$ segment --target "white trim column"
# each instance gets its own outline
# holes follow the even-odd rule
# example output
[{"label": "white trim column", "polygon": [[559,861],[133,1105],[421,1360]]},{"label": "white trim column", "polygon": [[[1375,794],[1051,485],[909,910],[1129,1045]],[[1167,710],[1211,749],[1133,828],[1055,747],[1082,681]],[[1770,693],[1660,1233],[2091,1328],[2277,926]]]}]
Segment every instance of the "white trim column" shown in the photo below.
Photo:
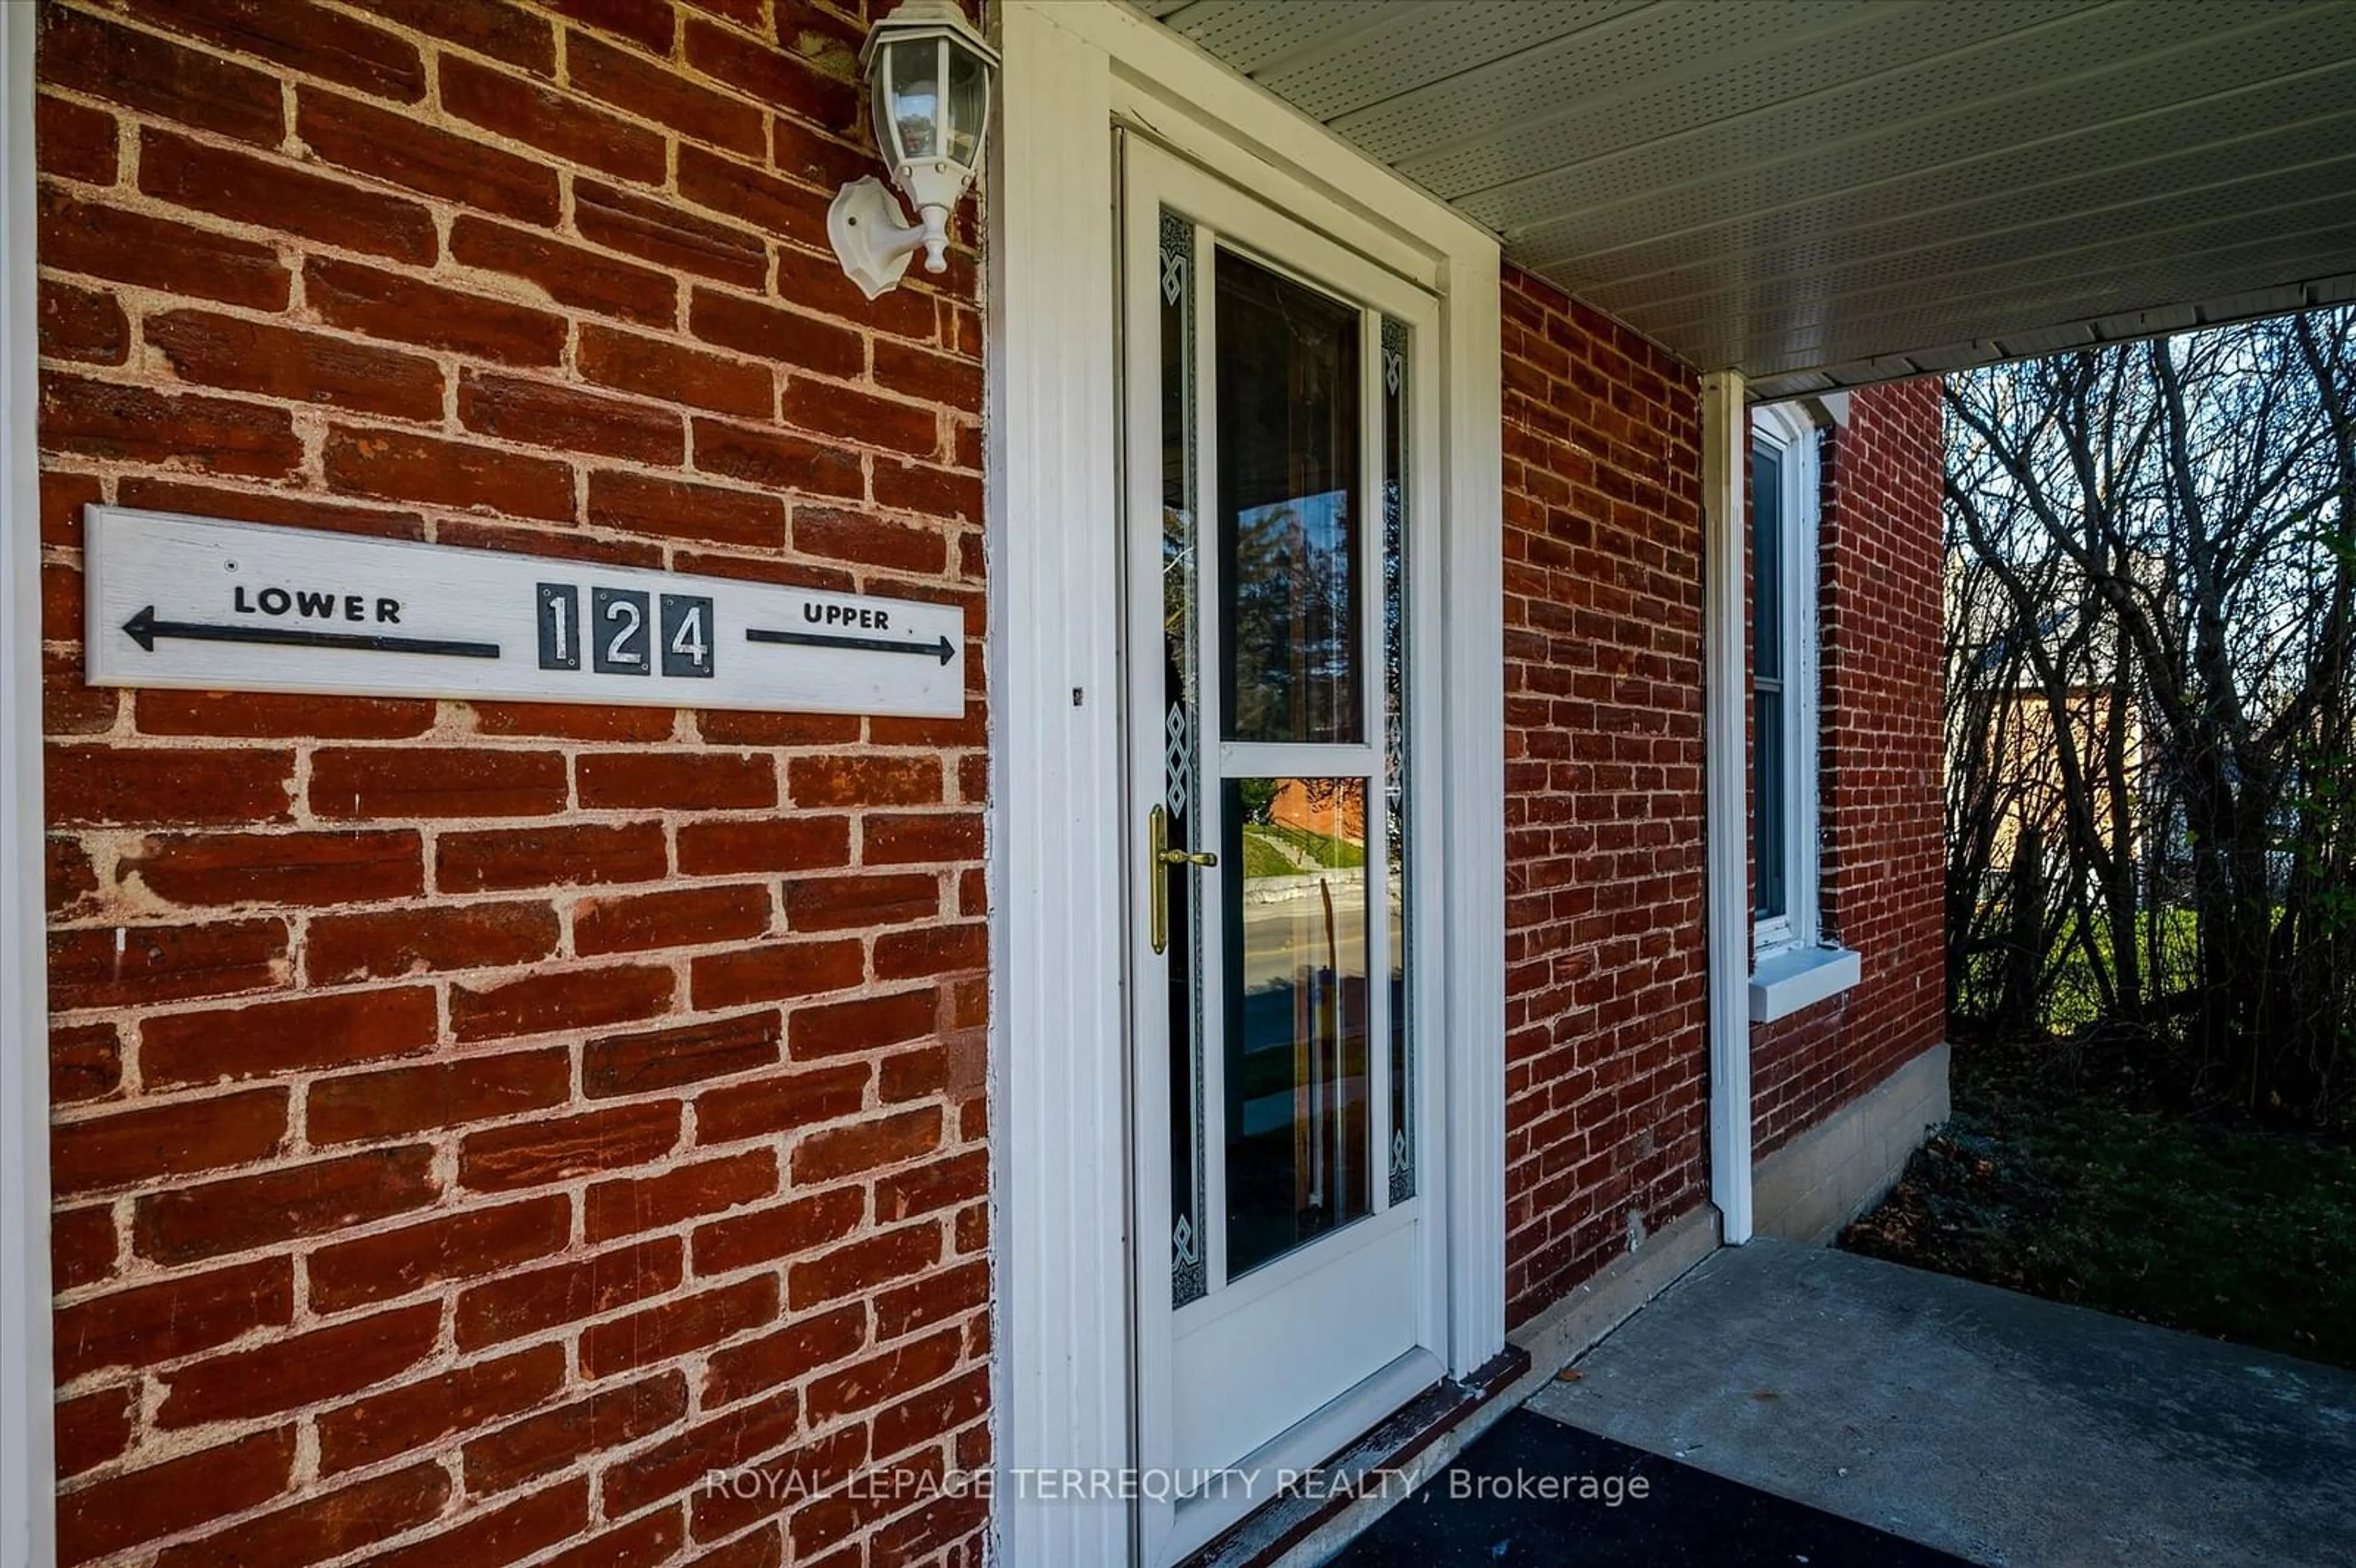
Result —
[{"label": "white trim column", "polygon": [[1731,369],[1705,375],[1702,381],[1702,495],[1704,519],[1705,811],[1711,1191],[1727,1244],[1742,1244],[1752,1236],[1751,1087],[1748,1006],[1750,948],[1748,884],[1745,522],[1747,446],[1744,377]]},{"label": "white trim column", "polygon": [[0,617],[6,641],[0,652],[0,1568],[37,1568],[54,1560],[54,1484],[48,1149],[48,1130],[43,816],[35,254],[34,72],[36,6],[17,4],[0,23],[0,167],[6,182],[0,202],[0,254],[5,254],[5,304],[0,304]]},{"label": "white trim column", "polygon": [[997,152],[989,185],[987,330],[991,626],[993,1149],[996,1302],[993,1409],[998,1563],[1119,1564],[1131,1559],[1130,1511],[1125,1503],[1082,1494],[1044,1499],[1024,1473],[1126,1467],[1130,1456],[1126,1076],[1119,848],[1119,529],[1116,485],[1114,190],[1108,57],[1033,6],[996,5],[1003,62]]}]

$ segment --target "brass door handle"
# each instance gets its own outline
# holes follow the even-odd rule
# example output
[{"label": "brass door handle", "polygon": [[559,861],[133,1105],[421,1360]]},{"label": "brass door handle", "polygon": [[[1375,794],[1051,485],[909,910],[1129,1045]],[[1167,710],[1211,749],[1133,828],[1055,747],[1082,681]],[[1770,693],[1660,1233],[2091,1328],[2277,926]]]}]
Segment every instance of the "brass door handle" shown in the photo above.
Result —
[{"label": "brass door handle", "polygon": [[1148,825],[1150,934],[1151,951],[1158,955],[1166,951],[1168,941],[1168,887],[1165,868],[1175,866],[1215,867],[1219,861],[1215,853],[1169,848],[1167,844],[1167,816],[1163,806],[1158,804],[1150,809]]}]

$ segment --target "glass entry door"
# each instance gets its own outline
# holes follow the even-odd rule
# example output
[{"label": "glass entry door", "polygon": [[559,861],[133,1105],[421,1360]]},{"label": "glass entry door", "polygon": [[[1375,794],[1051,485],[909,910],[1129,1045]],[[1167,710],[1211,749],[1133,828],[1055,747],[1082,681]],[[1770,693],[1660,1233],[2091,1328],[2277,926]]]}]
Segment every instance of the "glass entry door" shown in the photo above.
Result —
[{"label": "glass entry door", "polygon": [[[1439,1375],[1440,1243],[1430,1199],[1435,1044],[1421,1027],[1424,868],[1418,860],[1417,696],[1423,627],[1420,531],[1433,504],[1429,376],[1437,313],[1423,291],[1133,136],[1124,144],[1124,517],[1134,984],[1141,1463],[1186,1475],[1252,1463],[1312,1464]],[[1173,1501],[1148,1521],[1148,1556],[1187,1551],[1239,1509],[1207,1498]]]}]

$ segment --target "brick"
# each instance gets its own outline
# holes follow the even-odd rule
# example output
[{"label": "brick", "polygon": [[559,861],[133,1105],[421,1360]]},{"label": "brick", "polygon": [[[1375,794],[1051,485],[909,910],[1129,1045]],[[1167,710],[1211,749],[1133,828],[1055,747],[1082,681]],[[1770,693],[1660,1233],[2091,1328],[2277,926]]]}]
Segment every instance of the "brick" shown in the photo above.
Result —
[{"label": "brick", "polygon": [[776,490],[854,497],[863,493],[864,480],[858,455],[836,443],[819,443],[780,432],[754,429],[698,417],[693,421],[694,465],[706,474],[744,481]]},{"label": "brick", "polygon": [[[869,1542],[869,1561],[878,1568],[905,1568],[948,1546],[954,1551],[980,1551],[979,1539],[987,1531],[988,1505],[976,1495],[942,1492],[935,1499],[898,1518],[874,1532]],[[951,1546],[962,1538],[966,1544],[961,1548]]]},{"label": "brick", "polygon": [[788,379],[780,400],[780,418],[790,426],[920,457],[935,456],[940,446],[938,414],[933,407],[903,402],[795,376]]},{"label": "brick", "polygon": [[176,123],[261,145],[275,144],[284,132],[281,93],[277,82],[267,73],[83,13],[52,6],[39,17],[38,68],[44,85],[65,88]]},{"label": "brick", "polygon": [[200,1275],[187,1275],[60,1307],[56,1315],[54,1349],[59,1381],[64,1385],[104,1369],[150,1366],[220,1347],[256,1329],[286,1325],[293,1317],[293,1271],[286,1259],[272,1258]]},{"label": "brick", "polygon": [[67,1026],[51,1023],[48,1038],[48,1081],[52,1105],[69,1105],[106,1099],[120,1090],[122,1079],[122,1043],[112,1024]]},{"label": "brick", "polygon": [[72,1566],[261,1505],[284,1493],[292,1476],[295,1434],[291,1426],[278,1426],[241,1439],[112,1477],[60,1494],[57,1507],[58,1557],[59,1563]]},{"label": "brick", "polygon": [[679,464],[685,454],[684,423],[677,411],[559,385],[469,369],[462,373],[457,403],[461,422],[471,431],[528,444],[659,464]]},{"label": "brick", "polygon": [[481,5],[477,0],[370,0],[369,10],[385,19],[499,60],[549,76],[554,69],[554,30],[542,16],[513,7]]},{"label": "brick", "polygon": [[506,1357],[474,1363],[329,1411],[317,1419],[321,1472],[330,1475],[382,1460],[523,1413],[555,1396],[566,1383],[566,1353],[562,1346],[545,1344]]},{"label": "brick", "polygon": [[703,1349],[772,1320],[778,1306],[778,1282],[774,1275],[761,1275],[727,1285],[669,1301],[633,1315],[591,1326],[582,1335],[579,1352],[583,1375],[593,1379],[608,1377]]},{"label": "brick", "polygon": [[822,190],[833,190],[873,170],[876,158],[862,145],[819,133],[788,114],[772,115],[772,161],[777,169],[789,177]]},{"label": "brick", "polygon": [[434,262],[439,244],[431,212],[422,204],[305,171],[293,164],[206,144],[149,126],[141,131],[139,187],[145,194],[183,208],[254,226],[286,231],[326,244],[424,265]]},{"label": "brick", "polygon": [[98,891],[99,882],[90,854],[80,841],[59,835],[48,835],[43,839],[44,884],[47,905],[53,918],[67,918],[89,909],[91,896]]},{"label": "brick", "polygon": [[813,1425],[884,1403],[936,1381],[953,1370],[962,1358],[959,1334],[945,1331],[879,1354],[853,1366],[813,1379],[806,1393],[806,1413]]},{"label": "brick", "polygon": [[449,245],[452,258],[463,265],[520,278],[539,287],[559,304],[650,325],[669,325],[676,315],[678,283],[665,273],[605,255],[541,232],[462,212],[452,224]]},{"label": "brick", "polygon": [[267,1158],[280,1149],[288,1133],[286,1090],[268,1089],[190,1102],[140,1106],[101,1116],[55,1125],[49,1139],[52,1189],[59,1197],[73,1197],[239,1166]]},{"label": "brick", "polygon": [[770,924],[770,900],[766,885],[689,889],[593,901],[576,907],[574,917],[574,951],[584,956],[676,946],[703,945],[763,934]]},{"label": "brick", "polygon": [[584,1193],[584,1237],[594,1244],[646,1230],[667,1228],[681,1221],[737,1207],[773,1195],[777,1188],[777,1163],[771,1150],[755,1150],[744,1154],[698,1162],[652,1176],[594,1183]]},{"label": "brick", "polygon": [[292,12],[267,0],[133,0],[133,9],[152,23],[209,41],[230,52],[258,57],[386,98],[412,102],[424,96],[424,69],[416,49],[400,37],[360,20],[331,13]]},{"label": "brick", "polygon": [[765,287],[768,272],[766,247],[755,234],[700,219],[679,209],[676,204],[639,196],[583,177],[574,182],[575,222],[583,237],[598,245],[623,251],[662,267],[752,289]]},{"label": "brick", "polygon": [[545,737],[600,741],[650,742],[670,741],[677,727],[674,713],[664,709],[605,707],[562,703],[490,702],[478,700],[469,703],[477,733],[487,736]]},{"label": "brick", "polygon": [[454,1321],[456,1343],[461,1350],[470,1350],[603,1314],[677,1287],[682,1276],[682,1248],[676,1238],[657,1237],[474,1286],[459,1296]]},{"label": "brick", "polygon": [[436,748],[398,750],[324,748],[314,753],[308,795],[315,813],[329,818],[530,816],[561,812],[568,803],[564,757],[555,752]]},{"label": "brick", "polygon": [[976,361],[931,352],[884,337],[873,344],[873,376],[877,386],[906,397],[942,404],[978,416],[981,412],[982,392],[981,366]]},{"label": "brick", "polygon": [[822,1254],[791,1264],[787,1275],[787,1305],[797,1312],[850,1296],[866,1294],[934,1265],[941,1260],[941,1230],[937,1222],[926,1221],[851,1242]]},{"label": "brick", "polygon": [[616,1529],[594,1533],[576,1547],[542,1561],[541,1568],[651,1568],[672,1560],[685,1541],[686,1527],[683,1509],[676,1508],[643,1516]]},{"label": "brick", "polygon": [[788,794],[794,805],[804,807],[936,805],[942,800],[941,763],[936,755],[868,755],[794,756],[787,763]]},{"label": "brick", "polygon": [[429,1357],[438,1337],[441,1312],[438,1304],[423,1304],[294,1336],[251,1350],[218,1356],[162,1375],[166,1392],[155,1420],[164,1429],[270,1415],[348,1395],[394,1377]]},{"label": "brick", "polygon": [[[873,301],[865,301],[856,290],[843,291],[841,269],[829,249],[807,251],[788,244],[776,247],[775,293],[782,300],[825,304],[829,315],[841,315],[861,327],[930,342],[938,327],[936,300],[918,287],[904,287],[891,291]],[[925,277],[920,265],[912,276]]]},{"label": "brick", "polygon": [[44,92],[36,100],[36,140],[39,173],[104,186],[115,181],[118,165],[118,137],[114,115]]},{"label": "brick", "polygon": [[866,1310],[862,1304],[853,1303],[793,1323],[774,1333],[713,1352],[708,1361],[702,1386],[702,1407],[709,1409],[734,1403],[787,1382],[798,1381],[812,1371],[855,1354],[866,1345]]},{"label": "brick", "polygon": [[867,1214],[864,1195],[859,1188],[848,1187],[811,1195],[785,1203],[708,1221],[697,1228],[692,1238],[695,1274],[706,1276],[734,1272],[812,1250],[846,1237],[858,1229]]},{"label": "brick", "polygon": [[[749,744],[773,747],[843,746],[860,741],[864,722],[859,715],[845,713],[804,713],[712,709],[695,715],[699,736],[708,743],[725,745]],[[712,824],[717,827],[744,826],[740,824]],[[792,821],[820,820],[797,818]]]},{"label": "brick", "polygon": [[844,876],[804,876],[787,881],[784,897],[787,924],[796,932],[854,929],[937,919],[940,913],[940,883],[937,876],[927,873],[865,874]]},{"label": "brick", "polygon": [[460,1211],[391,1231],[327,1245],[306,1259],[310,1305],[316,1311],[331,1312],[393,1298],[422,1288],[493,1273],[551,1255],[565,1248],[571,1235],[571,1204],[564,1195],[557,1194],[512,1203]]},{"label": "brick", "polygon": [[162,352],[182,380],[197,385],[399,418],[438,421],[442,413],[443,383],[441,368],[429,360],[316,334],[199,312],[182,311],[150,317],[144,327],[146,340]]},{"label": "brick", "polygon": [[983,519],[981,476],[879,457],[874,464],[873,494],[877,506],[979,525]]},{"label": "brick", "polygon": [[[625,111],[681,133],[685,136],[749,158],[760,159],[768,150],[762,112],[751,104],[697,84],[666,60],[658,61],[586,36],[575,35],[567,45],[567,79],[574,88]],[[669,54],[669,43],[652,44],[650,35],[639,38],[662,54]],[[670,17],[667,7],[660,11],[662,29],[669,32]]]},{"label": "brick", "polygon": [[[327,697],[307,694],[142,689],[139,693],[134,720],[141,733],[156,736],[316,740],[411,738],[425,732],[435,720],[432,700]],[[133,504],[167,510],[224,510],[238,503],[211,503],[202,495],[143,491]]]},{"label": "brick", "polygon": [[863,1066],[849,1065],[775,1076],[751,1083],[708,1090],[695,1100],[697,1143],[712,1144],[776,1134],[821,1121],[855,1114],[862,1107],[868,1074]]},{"label": "brick", "polygon": [[39,197],[37,243],[41,266],[262,310],[283,310],[291,293],[291,274],[273,248],[231,238],[177,221],[82,200],[54,188],[44,188]]},{"label": "brick", "polygon": [[592,1099],[652,1092],[776,1065],[780,1059],[781,1022],[776,1011],[762,1011],[652,1031],[599,1038],[583,1048],[582,1079],[584,1093]]},{"label": "brick", "polygon": [[[670,54],[675,34],[675,19],[669,0],[552,0],[552,8],[571,20],[628,38],[662,57]],[[579,51],[597,41],[571,34],[568,46],[568,70],[578,70]]]},{"label": "brick", "polygon": [[53,1289],[62,1292],[102,1282],[113,1274],[119,1245],[111,1206],[102,1204],[81,1209],[55,1211],[50,1218],[50,1251]]},{"label": "brick", "polygon": [[867,818],[862,827],[862,859],[868,864],[896,864],[978,860],[983,850],[982,817],[978,812],[880,815]]},{"label": "brick", "polygon": [[324,467],[329,484],[356,494],[459,508],[480,507],[499,512],[569,522],[574,510],[572,472],[562,464],[498,450],[401,432],[335,428],[328,432]]},{"label": "brick", "polygon": [[479,140],[421,123],[409,116],[305,86],[297,89],[296,130],[303,142],[321,160],[425,196],[437,197],[491,214],[542,225],[553,224],[559,213],[558,180],[554,170],[487,145]]},{"label": "brick", "polygon": [[[865,1426],[853,1424],[815,1440],[803,1439],[791,1451],[789,1473],[806,1478],[806,1488],[791,1491],[781,1486],[742,1497],[727,1491],[697,1492],[690,1500],[692,1534],[701,1542],[722,1540],[763,1519],[792,1509],[782,1561],[839,1568],[864,1560],[863,1546],[854,1542],[844,1552],[826,1550],[902,1505],[893,1488],[863,1488],[845,1487],[858,1473],[869,1454]],[[717,1553],[699,1560],[699,1564],[762,1563],[767,1554],[739,1555],[732,1547],[724,1557]],[[803,1536],[803,1522],[823,1512],[834,1527],[823,1539]],[[926,1466],[903,1467],[893,1486],[917,1482]],[[752,1540],[776,1540],[776,1531],[757,1531]]]},{"label": "brick", "polygon": [[460,1145],[458,1168],[460,1182],[473,1191],[505,1191],[570,1179],[580,1176],[625,1168],[666,1156],[679,1141],[680,1115],[677,1102],[616,1106],[562,1118],[542,1118],[523,1125],[480,1132],[466,1136]]},{"label": "brick", "polygon": [[367,1568],[445,1568],[455,1563],[471,1568],[502,1568],[581,1533],[588,1520],[587,1483],[578,1478],[497,1507],[486,1507],[460,1515],[454,1527],[406,1547],[364,1559]]},{"label": "brick", "polygon": [[579,757],[576,768],[581,805],[587,809],[648,808],[691,811],[745,809],[773,806],[778,802],[775,760],[764,753],[664,752],[598,753]]},{"label": "brick", "polygon": [[693,1006],[700,1010],[740,1006],[752,1001],[769,1001],[840,990],[861,984],[864,972],[863,956],[856,941],[806,941],[747,944],[727,953],[695,956],[690,965],[690,992]]},{"label": "brick", "polygon": [[575,824],[542,828],[443,834],[435,848],[435,885],[444,892],[474,892],[560,886],[580,886],[659,880],[669,871],[669,854],[660,823],[648,822],[617,825]]},{"label": "brick", "polygon": [[48,998],[57,1010],[158,1004],[278,989],[287,982],[286,927],[279,919],[266,919],[179,926],[144,925],[50,931],[48,937]]},{"label": "brick", "polygon": [[778,496],[700,485],[622,471],[592,471],[588,483],[587,518],[593,526],[664,539],[691,539],[770,550],[783,549],[786,508]]},{"label": "brick", "polygon": [[324,1080],[312,1085],[306,1095],[305,1130],[314,1147],[390,1137],[543,1110],[564,1104],[571,1096],[571,1064],[565,1050],[466,1057],[416,1067]]},{"label": "brick", "polygon": [[879,1338],[889,1339],[981,1308],[990,1299],[990,1268],[988,1263],[978,1260],[881,1294],[874,1304],[876,1328]]},{"label": "brick", "polygon": [[139,1255],[165,1264],[177,1264],[344,1230],[359,1223],[425,1207],[438,1196],[431,1147],[422,1145],[363,1153],[147,1195],[136,1200],[133,1243]]},{"label": "brick", "polygon": [[138,1384],[132,1383],[59,1402],[55,1409],[54,1437],[57,1471],[59,1480],[70,1478],[123,1456],[130,1447],[137,1409]]},{"label": "brick", "polygon": [[648,965],[617,965],[595,970],[532,974],[509,980],[453,986],[450,996],[450,1025],[454,1039],[468,1041],[570,1029],[599,1028],[656,1016],[669,1008],[673,999],[674,979],[669,968]]},{"label": "brick", "polygon": [[552,367],[562,359],[568,331],[562,316],[540,308],[453,289],[409,276],[329,257],[312,256],[305,261],[305,302],[329,325],[372,336],[441,349],[516,367]]},{"label": "brick", "polygon": [[[702,820],[681,823],[679,833],[679,855],[681,873],[697,876],[797,871],[847,865],[850,854],[848,818],[838,816],[789,816],[746,820]],[[870,818],[864,830],[872,835],[884,818]]]},{"label": "brick", "polygon": [[585,323],[581,328],[576,361],[584,379],[595,384],[672,403],[759,419],[769,417],[776,406],[775,377],[769,366],[708,353],[658,338]]},{"label": "brick", "polygon": [[333,984],[461,970],[528,965],[555,952],[562,930],[555,911],[542,903],[474,903],[314,917],[308,924],[303,944],[304,971],[313,984]]},{"label": "brick", "polygon": [[623,1517],[659,1500],[683,1493],[710,1470],[726,1469],[775,1451],[794,1435],[796,1403],[789,1391],[704,1422],[606,1468],[604,1479],[605,1509],[609,1517]]},{"label": "brick", "polygon": [[302,464],[302,449],[287,411],[220,398],[175,394],[48,371],[41,374],[40,437],[46,450],[108,460],[167,464],[201,453],[209,473],[267,478],[290,476]]},{"label": "brick", "polygon": [[145,1018],[140,1025],[142,1078],[147,1089],[187,1087],[326,1068],[412,1054],[431,1049],[439,1029],[434,990],[412,987],[359,992],[315,994],[200,1012]]},{"label": "brick", "polygon": [[860,376],[865,368],[866,348],[856,331],[794,310],[699,286],[692,291],[688,325],[694,336],[720,347],[847,379]]},{"label": "brick", "polygon": [[86,290],[56,280],[43,279],[38,285],[38,349],[42,357],[105,365],[120,365],[127,359],[132,340],[128,319],[118,301],[110,294]]},{"label": "brick", "polygon": [[878,1177],[873,1185],[877,1221],[890,1222],[936,1211],[948,1206],[986,1196],[988,1189],[988,1158],[982,1151],[969,1151],[906,1170],[893,1172]]},{"label": "brick", "polygon": [[798,1008],[788,1019],[788,1056],[795,1060],[806,1060],[875,1049],[930,1033],[938,1009],[934,991],[927,987],[888,995]]},{"label": "brick", "polygon": [[915,1159],[938,1147],[942,1120],[937,1107],[926,1106],[896,1115],[867,1120],[851,1126],[816,1131],[806,1136],[793,1151],[791,1176],[796,1184],[818,1185]]},{"label": "brick", "polygon": [[447,111],[504,137],[533,145],[554,156],[641,184],[659,184],[665,176],[667,157],[662,137],[552,89],[452,55],[440,64],[441,101]]},{"label": "brick", "polygon": [[450,1496],[449,1474],[437,1465],[423,1464],[330,1491],[314,1491],[299,1503],[243,1522],[220,1532],[168,1547],[154,1560],[157,1568],[204,1568],[208,1565],[234,1563],[241,1568],[295,1568],[342,1555],[360,1546],[402,1532],[441,1513]]},{"label": "brick", "polygon": [[859,512],[808,505],[795,507],[793,522],[793,546],[798,552],[824,559],[921,575],[938,576],[948,562],[947,539],[936,528],[889,521]]},{"label": "brick", "polygon": [[119,859],[116,877],[126,885],[134,880],[153,897],[184,906],[323,905],[414,896],[423,890],[423,845],[415,832],[388,832],[167,835],[146,837]]},{"label": "brick", "polygon": [[600,1390],[586,1399],[509,1425],[465,1444],[463,1463],[468,1488],[478,1495],[490,1495],[567,1465],[594,1449],[618,1450],[678,1421],[687,1411],[686,1383],[680,1371],[669,1371],[634,1383]]},{"label": "brick", "polygon": [[697,17],[689,17],[684,34],[685,58],[693,69],[738,89],[764,103],[790,104],[817,124],[847,129],[856,123],[861,101],[854,74],[847,78],[827,76],[797,56],[754,41],[738,33]]}]

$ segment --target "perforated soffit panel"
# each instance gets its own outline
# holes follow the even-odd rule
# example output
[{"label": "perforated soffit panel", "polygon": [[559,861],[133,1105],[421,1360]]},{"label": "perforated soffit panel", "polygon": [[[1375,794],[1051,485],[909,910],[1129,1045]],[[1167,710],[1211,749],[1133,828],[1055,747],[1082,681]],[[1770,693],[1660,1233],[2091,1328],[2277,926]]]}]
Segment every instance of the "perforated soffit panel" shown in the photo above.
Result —
[{"label": "perforated soffit panel", "polygon": [[2338,0],[1133,0],[1160,21],[1501,236],[1507,256],[1705,368],[1741,368],[1761,397],[1815,390],[2356,299],[2356,2]]}]

